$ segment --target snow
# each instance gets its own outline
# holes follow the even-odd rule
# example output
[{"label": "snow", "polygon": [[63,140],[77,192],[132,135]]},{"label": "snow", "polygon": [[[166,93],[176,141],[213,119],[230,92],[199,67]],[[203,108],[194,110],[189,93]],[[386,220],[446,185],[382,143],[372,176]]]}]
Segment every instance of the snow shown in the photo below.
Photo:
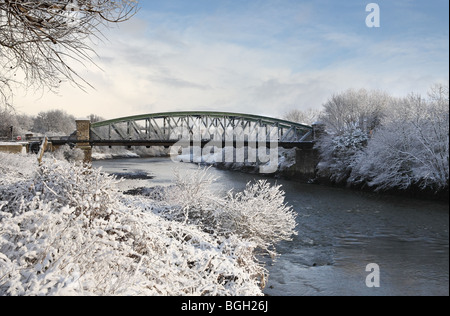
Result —
[{"label": "snow", "polygon": [[113,159],[118,157],[123,158],[137,158],[141,157],[137,154],[129,151],[123,151],[121,152],[116,154],[110,153],[101,153],[95,152],[92,154],[92,158],[95,160],[102,160]]},{"label": "snow", "polygon": [[277,242],[289,239],[294,234],[295,216],[290,208],[284,204],[284,194],[279,187],[272,187],[264,182],[249,184],[246,191],[220,196],[210,188],[213,180],[206,169],[189,174],[177,174],[177,179],[173,186],[162,189],[157,198],[121,195],[116,186],[118,180],[94,168],[47,157],[38,166],[35,156],[22,156],[0,153],[0,295],[227,295],[246,296],[260,295],[268,277],[264,264],[256,259],[256,254],[276,255],[274,247]]},{"label": "snow", "polygon": [[144,148],[140,147],[136,147],[131,150],[124,149],[119,147],[110,148],[104,147],[93,147],[92,158],[95,160],[102,160],[120,158],[131,158],[150,157],[154,157],[167,156],[167,152],[164,148],[158,147]]},{"label": "snow", "polygon": [[323,136],[318,145],[321,153],[321,161],[318,167],[320,175],[337,182],[360,185],[367,185],[375,190],[384,190],[395,189],[406,190],[412,187],[417,187],[423,190],[431,190],[435,192],[448,191],[449,181],[449,111],[447,94],[446,98],[438,101],[428,101],[413,95],[396,101],[387,112],[380,125],[369,134],[358,128],[350,128],[339,134]]},{"label": "snow", "polygon": [[[213,153],[202,153],[198,155],[195,150],[193,155],[184,153],[172,155],[172,160],[175,162],[190,162],[208,165],[220,166],[230,170],[241,170],[252,171],[256,173],[265,173],[262,171],[267,170],[271,173],[281,172],[287,170],[296,164],[296,149],[287,149],[279,148],[276,150],[277,154],[275,158],[274,162],[270,161],[265,163],[261,162],[258,163],[245,161],[245,162],[237,161],[233,161],[238,159],[230,159],[230,161],[224,161],[224,157],[236,157],[236,150],[230,146],[223,149],[224,153],[220,150]],[[277,169],[272,168],[272,163],[276,163]]]}]

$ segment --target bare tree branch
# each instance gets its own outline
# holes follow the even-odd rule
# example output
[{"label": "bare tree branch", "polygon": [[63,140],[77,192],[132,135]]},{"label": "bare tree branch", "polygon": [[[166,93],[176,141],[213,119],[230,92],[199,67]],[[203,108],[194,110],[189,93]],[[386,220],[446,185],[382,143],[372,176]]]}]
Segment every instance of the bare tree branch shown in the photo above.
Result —
[{"label": "bare tree branch", "polygon": [[[62,81],[69,81],[83,89],[88,84],[70,65],[75,62],[82,64],[86,62],[95,64],[92,58],[95,53],[91,46],[92,39],[101,37],[101,30],[113,24],[126,21],[137,12],[137,0],[48,0],[40,1],[18,0],[0,0],[0,64],[2,68],[0,75],[0,104],[9,104],[12,93],[11,85],[14,81],[23,84],[26,88],[35,87],[45,87],[51,90],[58,88]],[[24,76],[23,80],[16,80],[18,74]]]}]

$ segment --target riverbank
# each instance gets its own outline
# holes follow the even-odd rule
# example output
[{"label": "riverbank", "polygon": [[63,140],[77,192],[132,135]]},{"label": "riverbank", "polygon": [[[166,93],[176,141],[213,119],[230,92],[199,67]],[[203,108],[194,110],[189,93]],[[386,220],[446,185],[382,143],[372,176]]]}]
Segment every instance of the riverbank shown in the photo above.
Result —
[{"label": "riverbank", "polygon": [[[345,182],[337,183],[324,176],[319,176],[317,168],[309,172],[300,171],[296,164],[296,152],[294,148],[290,150],[284,150],[280,151],[278,159],[278,168],[276,172],[264,175],[269,178],[282,179],[308,184],[341,188],[353,191],[358,191],[367,192],[383,196],[400,196],[415,199],[434,200],[436,201],[449,202],[449,188],[443,189],[437,192],[431,188],[423,189],[418,186],[413,184],[407,189],[402,189],[394,188],[387,190],[377,191],[375,187],[371,187],[364,183],[360,184],[348,184]],[[250,174],[260,174],[260,165],[253,163],[207,162],[212,160],[210,156],[195,157],[192,163],[204,166],[212,166],[217,169]],[[144,154],[137,154],[131,151],[123,149],[114,154],[110,153],[97,153],[92,155],[94,160],[138,158],[152,158],[154,157],[172,159],[165,149],[157,149],[157,155],[148,152]],[[183,162],[191,163],[190,157],[184,156],[180,156],[175,160]]]},{"label": "riverbank", "polygon": [[[285,203],[292,206],[297,215],[297,233],[292,242],[282,242],[276,246],[280,255],[275,262],[266,264],[270,276],[264,294],[274,296],[307,296],[324,295],[329,296],[364,295],[448,295],[448,203],[405,198],[321,185],[308,184],[255,174],[211,168],[210,172],[218,180],[211,184],[211,190],[226,195],[229,191],[240,192],[245,190],[247,183],[262,180],[266,180],[273,185],[281,185],[285,194]],[[101,168],[105,172],[146,172],[155,178],[148,180],[125,180],[120,187],[123,192],[136,189],[133,194],[151,195],[158,200],[162,188],[173,185],[174,177],[173,170],[186,171],[194,171],[199,168],[197,164],[181,163],[175,164],[169,159],[159,158],[127,159],[95,162],[94,167]],[[378,289],[370,289],[365,286],[366,273],[365,269],[368,263],[377,263],[381,266],[382,287]]]},{"label": "riverbank", "polygon": [[[322,186],[345,189],[351,191],[357,191],[370,193],[382,196],[399,196],[414,199],[429,200],[434,201],[449,202],[449,187],[436,191],[431,188],[423,189],[418,185],[412,185],[407,189],[392,188],[388,190],[383,190],[377,191],[376,188],[368,186],[367,184],[357,184],[337,183],[326,177],[318,175],[316,169],[316,174],[309,176],[305,176],[305,173],[298,173],[293,162],[288,160],[286,164],[284,159],[278,171],[272,174],[265,174],[266,177],[277,179],[282,179],[295,182],[313,185]],[[259,174],[259,167],[254,165],[248,165],[232,163],[214,163],[209,165],[211,165],[218,169],[251,174]]]},{"label": "riverbank", "polygon": [[22,296],[27,295],[45,296],[74,295],[115,295],[182,296],[186,295],[259,296],[267,283],[268,274],[263,263],[255,259],[256,252],[274,254],[275,243],[289,239],[294,233],[295,222],[294,215],[285,203],[282,191],[263,182],[248,187],[246,192],[220,196],[210,190],[210,178],[206,171],[182,174],[158,199],[124,195],[117,188],[118,180],[96,168],[66,162],[47,156],[39,166],[34,156],[23,156],[0,153],[0,291],[0,295]]},{"label": "riverbank", "polygon": [[[309,183],[317,185],[344,189],[350,191],[370,193],[379,196],[393,196],[402,197],[419,200],[426,200],[442,202],[449,202],[449,188],[437,191],[430,188],[424,189],[417,185],[412,185],[406,189],[394,188],[376,191],[378,190],[365,184],[357,184],[337,183],[326,177],[317,176],[309,181]],[[293,181],[297,181],[296,179],[289,176],[285,178]]]}]

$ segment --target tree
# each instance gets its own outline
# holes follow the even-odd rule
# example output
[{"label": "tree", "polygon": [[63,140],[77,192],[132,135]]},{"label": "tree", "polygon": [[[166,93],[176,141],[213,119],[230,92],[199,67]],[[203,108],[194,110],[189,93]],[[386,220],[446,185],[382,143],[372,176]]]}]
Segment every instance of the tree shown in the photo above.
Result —
[{"label": "tree", "polygon": [[[10,140],[18,136],[23,136],[32,129],[34,118],[28,115],[24,114],[20,114],[16,113],[13,109],[7,108],[0,108],[0,139],[5,139]],[[13,133],[11,136],[11,126],[13,129]]]},{"label": "tree", "polygon": [[293,122],[304,124],[311,125],[316,122],[319,118],[320,116],[320,112],[319,110],[309,109],[305,111],[297,110],[298,109],[293,109],[286,113],[283,117],[283,119]]},{"label": "tree", "polygon": [[75,117],[66,113],[65,111],[59,110],[53,110],[45,112],[40,112],[34,120],[33,132],[44,134],[52,133],[53,134],[61,134],[65,136],[72,134],[76,130],[75,121]]},{"label": "tree", "polygon": [[93,50],[90,45],[91,40],[100,37],[102,29],[112,24],[128,20],[137,11],[137,0],[41,0],[37,1],[11,0],[0,0],[0,63],[2,67],[2,73],[0,73],[0,102],[10,106],[12,91],[12,83],[23,84],[26,88],[35,87],[46,87],[52,90],[56,89],[62,81],[69,81],[82,88],[87,82],[81,78],[71,65],[74,61],[84,65],[85,61],[92,63]]},{"label": "tree", "polygon": [[338,135],[323,135],[317,142],[317,147],[320,153],[320,162],[318,166],[318,173],[321,177],[325,177],[335,183],[345,183],[351,174],[354,166],[359,161],[359,154],[367,145],[370,136],[365,132],[358,128],[354,129],[349,129]]},{"label": "tree", "polygon": [[17,113],[15,116],[18,124],[18,134],[22,136],[31,131],[34,123],[34,117],[30,115]]},{"label": "tree", "polygon": [[431,89],[428,100],[418,95],[412,94],[405,98],[400,99],[392,106],[381,127],[375,132],[366,149],[361,154],[349,181],[355,181],[365,182],[378,190],[395,189],[407,189],[414,185],[424,189],[432,189],[438,192],[449,188],[449,110],[448,87],[437,85]]},{"label": "tree", "polygon": [[325,125],[328,133],[321,136],[317,141],[317,148],[319,149],[321,160],[318,167],[320,175],[338,183],[345,183],[351,174],[353,167],[357,161],[360,153],[367,145],[371,133],[380,125],[389,105],[392,101],[391,97],[385,93],[377,91],[368,91],[364,89],[356,90],[350,89],[342,93],[333,95],[324,105],[324,110],[321,115],[320,119]]},{"label": "tree", "polygon": [[102,117],[98,115],[94,114],[90,114],[88,117],[88,119],[89,119],[91,123],[94,123],[102,121],[106,120]]},{"label": "tree", "polygon": [[386,93],[378,91],[368,91],[364,89],[356,90],[350,89],[342,93],[333,95],[324,105],[324,110],[321,119],[331,133],[338,134],[343,134],[346,130],[359,129],[367,132],[374,129],[379,125],[391,98]]},{"label": "tree", "polygon": [[[8,109],[1,109],[0,107],[0,138],[11,140],[11,139],[13,135],[11,135],[11,127],[15,128],[17,126],[17,122],[16,118],[12,112]],[[13,134],[14,134],[14,130],[13,129]]]}]

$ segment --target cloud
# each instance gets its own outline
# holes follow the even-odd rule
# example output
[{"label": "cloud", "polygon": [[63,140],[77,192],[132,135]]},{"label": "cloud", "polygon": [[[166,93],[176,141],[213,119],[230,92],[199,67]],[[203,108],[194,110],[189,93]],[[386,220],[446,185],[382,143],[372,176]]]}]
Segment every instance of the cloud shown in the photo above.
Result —
[{"label": "cloud", "polygon": [[96,61],[100,68],[79,69],[80,73],[96,88],[85,93],[65,83],[61,88],[59,95],[47,94],[41,97],[32,94],[16,96],[19,110],[34,114],[40,111],[55,108],[61,108],[77,116],[86,116],[92,113],[108,118],[147,113],[186,110],[210,110],[243,112],[273,116],[280,116],[292,108],[306,109],[319,108],[334,93],[353,88],[381,89],[400,96],[412,91],[423,93],[436,81],[448,79],[448,40],[438,34],[422,39],[398,38],[394,36],[381,36],[367,30],[362,19],[362,30],[345,31],[338,26],[315,22],[319,9],[311,2],[290,6],[277,6],[277,2],[268,2],[260,9],[250,4],[245,11],[234,11],[227,7],[208,14],[203,12],[186,15],[145,11],[120,28],[107,31],[105,35],[109,40],[98,45]]}]

